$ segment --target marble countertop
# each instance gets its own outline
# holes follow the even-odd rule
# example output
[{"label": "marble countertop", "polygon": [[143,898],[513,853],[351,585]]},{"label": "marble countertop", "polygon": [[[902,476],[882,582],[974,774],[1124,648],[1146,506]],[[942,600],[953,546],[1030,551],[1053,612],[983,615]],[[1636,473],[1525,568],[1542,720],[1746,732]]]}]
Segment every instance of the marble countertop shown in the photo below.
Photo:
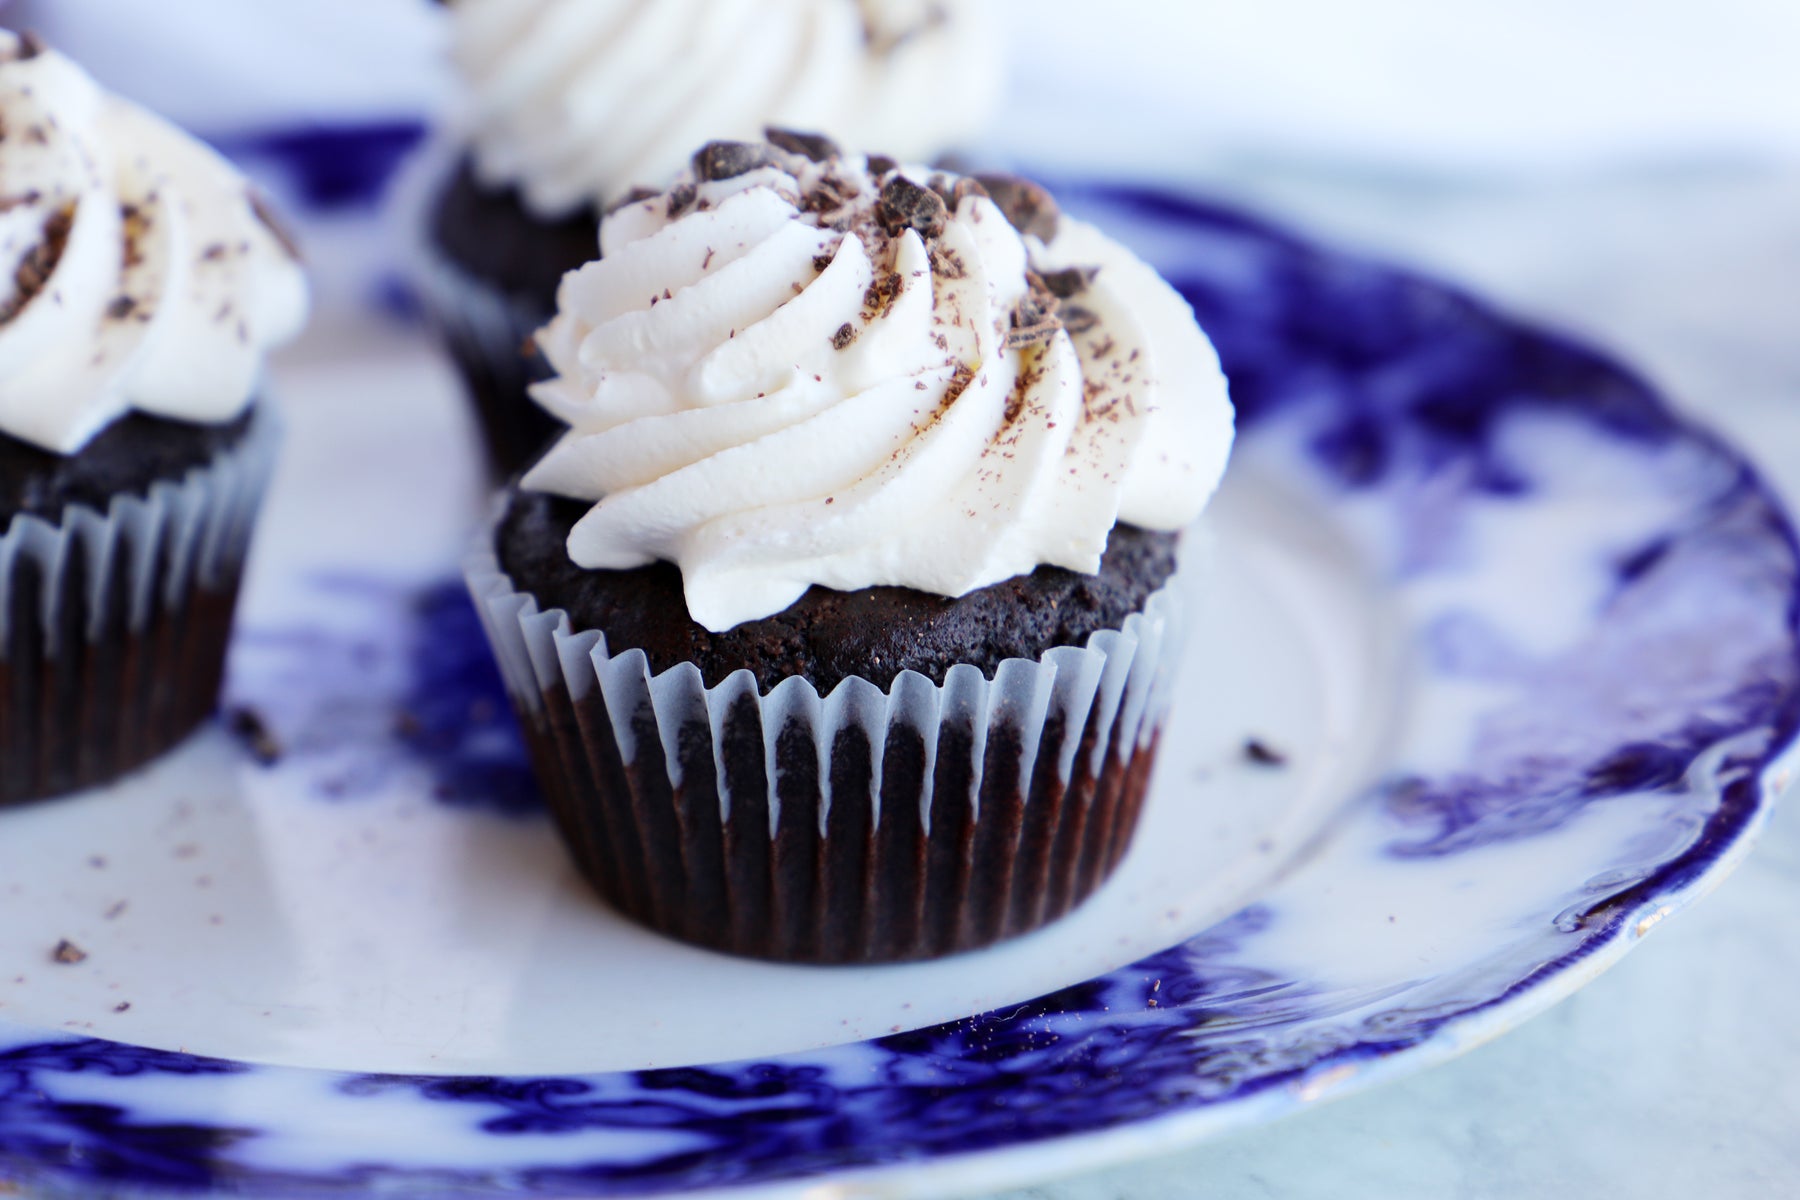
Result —
[{"label": "marble countertop", "polygon": [[[1777,813],[1757,850],[1717,892],[1663,927],[1621,965],[1540,1018],[1445,1067],[1183,1153],[995,1197],[999,1200],[1433,1200],[1507,1200],[1541,1196],[1762,1198],[1800,1191],[1800,1025],[1791,1019],[1800,963],[1800,818],[1791,801]],[[1686,409],[1742,445],[1800,510],[1800,170],[1675,172],[1518,187],[1449,186],[1258,172],[1204,180],[1209,187],[1331,238],[1465,283],[1517,312],[1577,331],[1636,365]]]}]

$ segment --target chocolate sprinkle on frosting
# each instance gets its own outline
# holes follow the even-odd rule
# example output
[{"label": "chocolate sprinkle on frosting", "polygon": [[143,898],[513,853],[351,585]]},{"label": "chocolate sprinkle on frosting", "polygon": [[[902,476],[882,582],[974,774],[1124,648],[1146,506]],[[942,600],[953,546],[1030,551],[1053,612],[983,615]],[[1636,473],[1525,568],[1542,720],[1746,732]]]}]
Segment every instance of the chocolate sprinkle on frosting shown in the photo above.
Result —
[{"label": "chocolate sprinkle on frosting", "polygon": [[1047,243],[1055,238],[1058,226],[1059,211],[1055,202],[1046,189],[1028,180],[1009,175],[983,175],[976,177],[1011,224],[1022,234],[1035,235]]},{"label": "chocolate sprinkle on frosting", "polygon": [[1007,336],[1006,343],[1009,349],[1048,341],[1064,326],[1059,317],[1059,302],[1042,277],[1035,272],[1028,272],[1028,290],[1012,314],[1012,327]]},{"label": "chocolate sprinkle on frosting", "polygon": [[799,155],[817,163],[841,157],[841,149],[836,142],[822,134],[785,129],[771,126],[764,129],[766,141],[782,150]]},{"label": "chocolate sprinkle on frosting", "polygon": [[1078,305],[1069,304],[1061,306],[1059,315],[1064,328],[1072,335],[1079,335],[1089,332],[1099,324],[1099,317],[1090,310]]},{"label": "chocolate sprinkle on frosting", "polygon": [[713,141],[702,147],[693,157],[693,168],[698,180],[709,182],[732,179],[774,162],[769,146],[764,144],[728,141]]},{"label": "chocolate sprinkle on frosting", "polygon": [[877,206],[877,218],[885,231],[894,236],[906,228],[911,228],[928,240],[941,235],[948,223],[949,211],[943,198],[928,188],[922,187],[901,175],[895,175],[883,186]]},{"label": "chocolate sprinkle on frosting", "polygon": [[1043,274],[1041,278],[1047,290],[1060,299],[1069,299],[1085,291],[1099,272],[1097,267],[1081,267],[1077,266]]},{"label": "chocolate sprinkle on frosting", "polygon": [[857,340],[858,332],[853,324],[845,321],[834,334],[831,340],[834,349],[842,351]]}]

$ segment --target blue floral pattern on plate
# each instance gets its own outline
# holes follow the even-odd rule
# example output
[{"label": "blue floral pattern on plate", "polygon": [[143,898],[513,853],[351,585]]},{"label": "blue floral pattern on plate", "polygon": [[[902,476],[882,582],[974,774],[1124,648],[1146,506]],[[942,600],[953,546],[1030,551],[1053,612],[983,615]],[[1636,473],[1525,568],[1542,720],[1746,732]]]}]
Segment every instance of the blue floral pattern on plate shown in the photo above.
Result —
[{"label": "blue floral pattern on plate", "polygon": [[[1424,719],[1453,710],[1473,736],[1453,762],[1401,740],[1392,773],[1333,825],[1311,856],[1250,907],[1202,934],[1123,969],[1021,1005],[910,1033],[760,1061],[575,1077],[390,1077],[259,1066],[0,1026],[0,1173],[47,1192],[218,1188],[252,1194],[427,1187],[446,1194],[661,1195],[878,1174],[897,1191],[928,1186],[935,1170],[986,1161],[990,1182],[1054,1168],[1057,1148],[1081,1147],[1082,1163],[1243,1123],[1448,1056],[1565,996],[1737,862],[1763,819],[1800,718],[1800,606],[1794,534],[1770,493],[1736,453],[1678,418],[1630,372],[1568,339],[1503,318],[1450,288],[1329,251],[1229,211],[1164,194],[1078,187],[1072,201],[1133,234],[1193,304],[1222,353],[1243,418],[1243,456],[1295,481],[1399,598]],[[467,698],[499,693],[484,659],[444,663],[414,685],[416,723],[391,735],[439,772],[446,803],[530,808],[516,740]],[[1452,885],[1490,908],[1469,952],[1421,970],[1393,951]],[[460,620],[471,646],[479,640],[457,594],[404,598],[439,645]],[[1564,872],[1529,913],[1503,902],[1521,850],[1544,872]],[[388,1154],[350,1132],[400,1117],[423,1148]],[[1350,966],[1312,963],[1323,946],[1351,946]]]}]

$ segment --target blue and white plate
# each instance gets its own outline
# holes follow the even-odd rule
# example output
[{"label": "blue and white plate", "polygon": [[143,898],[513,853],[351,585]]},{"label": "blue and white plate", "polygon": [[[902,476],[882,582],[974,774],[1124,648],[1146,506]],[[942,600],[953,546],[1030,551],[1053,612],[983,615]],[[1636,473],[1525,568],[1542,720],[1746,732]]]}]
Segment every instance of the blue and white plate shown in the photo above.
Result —
[{"label": "blue and white plate", "polygon": [[1308,245],[1245,218],[1167,196],[1088,189],[1075,202],[1138,244],[1190,297],[1223,353],[1244,418],[1241,449],[1210,523],[1211,581],[1136,850],[1101,896],[1061,926],[946,963],[819,970],[736,961],[667,942],[612,917],[576,881],[538,807],[518,738],[454,567],[482,505],[473,452],[448,373],[417,329],[371,325],[322,330],[276,371],[289,426],[286,463],[268,512],[233,668],[237,737],[219,728],[119,788],[0,816],[0,1176],[37,1195],[213,1188],[253,1196],[423,1188],[446,1195],[934,1194],[991,1188],[1176,1146],[1441,1061],[1532,1016],[1590,979],[1733,867],[1762,823],[1800,720],[1795,536],[1770,493],[1734,451],[1676,418],[1639,380],[1591,350],[1503,318],[1451,289]]}]

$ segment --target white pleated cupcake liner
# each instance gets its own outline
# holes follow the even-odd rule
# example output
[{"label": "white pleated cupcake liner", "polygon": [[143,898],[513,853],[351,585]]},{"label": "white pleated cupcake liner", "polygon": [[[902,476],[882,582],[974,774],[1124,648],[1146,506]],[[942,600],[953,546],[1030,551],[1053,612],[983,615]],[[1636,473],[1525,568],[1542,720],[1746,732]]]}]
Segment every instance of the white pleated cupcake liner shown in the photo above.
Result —
[{"label": "white pleated cupcake liner", "polygon": [[886,688],[853,676],[823,696],[804,678],[790,676],[763,694],[750,670],[739,670],[709,688],[692,662],[653,675],[641,649],[612,650],[602,631],[574,629],[563,610],[544,611],[501,570],[492,546],[499,508],[465,565],[468,582],[527,735],[550,803],[577,862],[614,906],[656,929],[733,952],[814,961],[866,961],[923,957],[967,949],[1038,927],[1077,904],[1104,880],[1129,844],[1180,655],[1187,570],[1176,575],[1116,630],[1095,632],[1084,646],[1054,647],[1036,659],[1005,659],[989,679],[973,664],[953,665],[941,683],[904,671]]},{"label": "white pleated cupcake liner", "polygon": [[156,482],[142,495],[116,495],[104,513],[88,505],[70,505],[55,522],[29,513],[17,515],[0,536],[0,804],[42,798],[108,781],[166,750],[192,730],[215,707],[238,587],[279,440],[278,421],[261,404],[243,440],[177,480]]}]

